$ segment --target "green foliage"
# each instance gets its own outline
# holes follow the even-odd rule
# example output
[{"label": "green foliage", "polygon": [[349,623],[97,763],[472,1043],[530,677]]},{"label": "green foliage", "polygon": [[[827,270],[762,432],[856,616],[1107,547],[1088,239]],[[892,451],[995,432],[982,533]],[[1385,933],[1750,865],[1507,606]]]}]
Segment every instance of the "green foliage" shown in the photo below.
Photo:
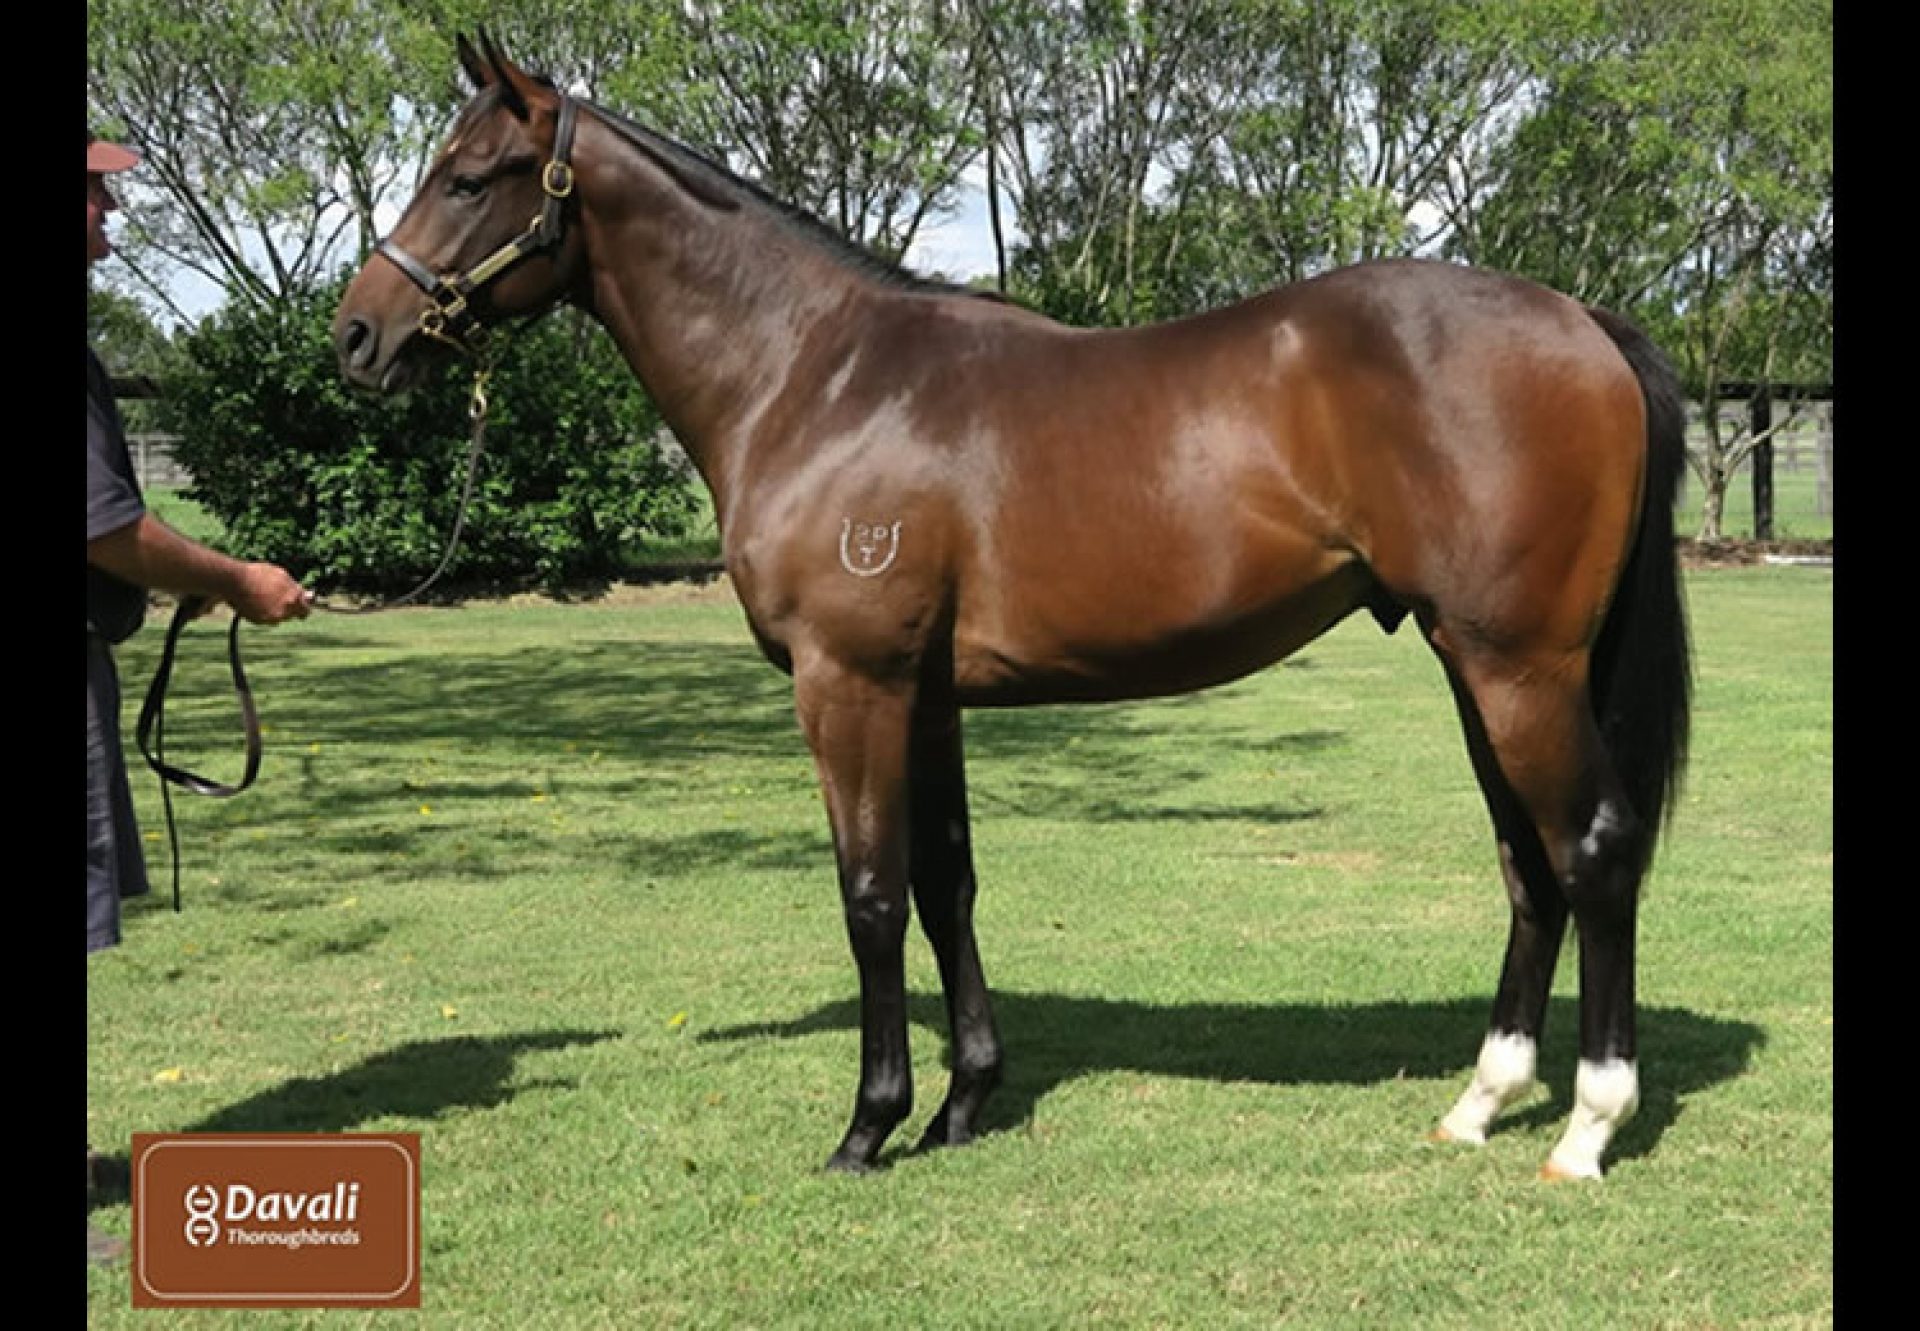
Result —
[{"label": "green foliage", "polygon": [[1539,75],[1529,112],[1514,129],[1506,157],[1470,227],[1455,236],[1454,252],[1470,261],[1523,273],[1571,294],[1632,314],[1658,336],[1697,393],[1725,379],[1816,380],[1830,378],[1833,112],[1831,0],[1692,0],[1678,6],[1600,5],[1601,24],[1578,16],[1540,29],[1532,46]]},{"label": "green foliage", "polygon": [[115,291],[90,285],[88,296],[88,343],[113,373],[164,377],[178,359],[164,332],[158,328],[138,301]]},{"label": "green foliage", "polygon": [[[180,340],[185,366],[169,383],[162,426],[178,435],[177,455],[195,478],[188,495],[222,520],[234,553],[279,562],[320,588],[389,593],[420,580],[437,565],[456,517],[469,452],[468,376],[455,370],[432,376],[406,394],[386,399],[358,394],[344,385],[330,343],[330,324],[343,285],[338,281],[271,303],[234,302]],[[492,377],[486,449],[450,578],[559,586],[614,573],[622,547],[644,536],[679,536],[695,510],[691,487],[658,447],[660,424],[643,392],[605,334],[580,317],[551,317],[519,333]]]},{"label": "green foliage", "polygon": [[1014,50],[989,62],[991,100],[1004,126],[996,141],[1019,231],[1013,267],[1018,293],[1052,313],[1078,322],[1136,323],[1188,314],[1347,263],[1420,250],[1471,210],[1450,207],[1449,190],[1470,189],[1512,125],[1545,16],[1529,5],[1518,16],[1467,0],[1206,0],[1178,7],[1040,6],[1002,0],[994,39],[1006,32]]},{"label": "green foliage", "polygon": [[668,69],[655,60],[635,62],[619,86],[668,116],[667,127],[738,166],[774,194],[889,258],[903,254],[927,219],[951,205],[960,173],[981,149],[978,129],[970,123],[969,68],[964,5],[913,0],[758,0],[754,3],[698,1],[674,8],[676,32],[664,38],[679,64]]},{"label": "green foliage", "polygon": [[1669,354],[1704,413],[1705,436],[1695,466],[1703,485],[1700,535],[1718,538],[1727,483],[1759,440],[1723,412],[1721,386],[1729,381],[1820,382],[1832,379],[1832,8],[1830,0],[1692,0],[1684,5],[1601,4],[1601,25],[1573,23],[1544,34],[1535,51],[1561,58],[1541,61],[1534,107],[1512,135],[1509,153],[1471,227],[1454,236],[1452,252],[1472,262],[1517,272],[1636,318]]},{"label": "green foliage", "polygon": [[[113,376],[142,376],[163,383],[180,362],[179,352],[137,299],[90,282],[88,294],[88,343]],[[143,398],[122,399],[118,406],[128,431],[139,434],[153,429],[154,403]]]}]

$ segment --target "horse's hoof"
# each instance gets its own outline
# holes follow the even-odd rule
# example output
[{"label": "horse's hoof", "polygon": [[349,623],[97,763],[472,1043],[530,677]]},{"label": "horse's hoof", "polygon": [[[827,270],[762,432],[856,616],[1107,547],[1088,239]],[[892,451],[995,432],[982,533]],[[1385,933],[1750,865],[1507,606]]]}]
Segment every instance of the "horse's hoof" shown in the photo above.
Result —
[{"label": "horse's hoof", "polygon": [[1571,1169],[1550,1158],[1539,1171],[1539,1176],[1542,1181],[1557,1183],[1562,1182],[1577,1182],[1581,1181],[1596,1182],[1603,1176],[1597,1171],[1589,1172]]},{"label": "horse's hoof", "polygon": [[1456,1145],[1471,1147],[1484,1147],[1487,1143],[1487,1138],[1484,1132],[1463,1131],[1450,1127],[1443,1121],[1432,1129],[1428,1134],[1428,1140],[1433,1143]]},{"label": "horse's hoof", "polygon": [[872,1162],[837,1151],[826,1163],[824,1167],[827,1172],[854,1175],[862,1175],[872,1172],[873,1168]]}]

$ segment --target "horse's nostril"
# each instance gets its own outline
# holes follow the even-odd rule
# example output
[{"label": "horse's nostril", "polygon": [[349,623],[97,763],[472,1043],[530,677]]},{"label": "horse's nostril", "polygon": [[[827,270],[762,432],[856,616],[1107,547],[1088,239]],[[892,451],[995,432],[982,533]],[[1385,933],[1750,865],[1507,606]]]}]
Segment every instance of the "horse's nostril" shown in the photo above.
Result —
[{"label": "horse's nostril", "polygon": [[345,326],[340,341],[340,352],[346,361],[357,368],[364,368],[371,360],[377,347],[377,340],[371,327],[363,320],[353,319]]}]

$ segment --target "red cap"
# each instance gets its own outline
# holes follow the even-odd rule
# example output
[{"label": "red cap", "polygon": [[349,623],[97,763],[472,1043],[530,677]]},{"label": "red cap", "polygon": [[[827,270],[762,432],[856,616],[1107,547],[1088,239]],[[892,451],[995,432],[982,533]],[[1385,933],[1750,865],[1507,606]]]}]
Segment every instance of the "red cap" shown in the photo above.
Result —
[{"label": "red cap", "polygon": [[90,128],[88,132],[87,169],[89,173],[109,173],[123,171],[138,165],[141,160],[135,153],[124,147],[95,137]]}]

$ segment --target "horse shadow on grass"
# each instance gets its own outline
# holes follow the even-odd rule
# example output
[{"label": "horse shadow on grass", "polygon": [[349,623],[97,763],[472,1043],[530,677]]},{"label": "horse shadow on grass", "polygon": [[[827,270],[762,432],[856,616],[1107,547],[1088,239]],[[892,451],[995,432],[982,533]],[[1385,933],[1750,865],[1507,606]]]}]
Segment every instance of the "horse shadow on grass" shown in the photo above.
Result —
[{"label": "horse shadow on grass", "polygon": [[[1347,1006],[1189,1003],[1162,1005],[1075,995],[996,990],[993,1008],[1007,1052],[1006,1078],[985,1110],[981,1131],[986,1136],[1029,1125],[1040,1102],[1057,1087],[1083,1076],[1122,1070],[1155,1076],[1280,1085],[1372,1085],[1407,1078],[1453,1080],[1434,1103],[1435,1122],[1465,1084],[1487,1024],[1485,1000],[1389,1002]],[[1615,1141],[1610,1157],[1617,1161],[1647,1155],[1681,1114],[1688,1098],[1743,1074],[1767,1038],[1760,1027],[1669,1007],[1643,1007],[1639,1014],[1643,1070],[1642,1105]],[[1553,999],[1539,1059],[1548,1095],[1502,1117],[1494,1131],[1557,1125],[1571,1111],[1578,1011],[1575,999]],[[701,1041],[785,1039],[859,1030],[859,1003],[849,998],[792,1018],[703,1032]],[[936,1038],[946,1039],[945,1007],[937,993],[909,997],[909,1019]],[[883,1164],[912,1153],[905,1147],[889,1152]],[[936,1101],[945,1087],[926,1088]]]},{"label": "horse shadow on grass", "polygon": [[[526,1092],[546,1088],[572,1089],[566,1080],[528,1080],[515,1076],[516,1063],[527,1054],[593,1044],[617,1037],[617,1031],[569,1030],[413,1041],[382,1052],[337,1073],[291,1080],[217,1111],[182,1130],[195,1133],[341,1133],[381,1119],[433,1120],[453,1111],[493,1109]],[[130,1200],[129,1162],[126,1155],[107,1155],[90,1164],[89,1210]]]}]

